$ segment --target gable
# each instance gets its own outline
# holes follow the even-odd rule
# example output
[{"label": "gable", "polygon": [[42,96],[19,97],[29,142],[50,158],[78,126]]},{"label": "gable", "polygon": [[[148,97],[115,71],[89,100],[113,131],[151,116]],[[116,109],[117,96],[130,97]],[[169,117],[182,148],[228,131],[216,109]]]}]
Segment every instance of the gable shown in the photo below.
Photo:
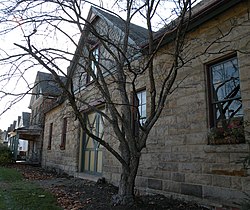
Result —
[{"label": "gable", "polygon": [[[60,96],[62,94],[62,90],[55,81],[53,76],[52,74],[38,71],[37,74],[34,84],[34,87],[32,91],[32,94],[30,102],[30,106],[34,103],[39,96],[43,96],[56,97]],[[66,78],[62,76],[60,76],[61,81],[62,80],[65,85],[66,83]]]}]

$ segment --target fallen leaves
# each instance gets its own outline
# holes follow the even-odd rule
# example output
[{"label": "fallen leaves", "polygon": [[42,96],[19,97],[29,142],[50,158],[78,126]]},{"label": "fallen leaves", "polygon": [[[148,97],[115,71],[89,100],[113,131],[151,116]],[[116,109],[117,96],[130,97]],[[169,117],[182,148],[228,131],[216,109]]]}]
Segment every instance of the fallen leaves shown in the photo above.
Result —
[{"label": "fallen leaves", "polygon": [[[63,209],[68,210],[95,209],[104,210],[108,209],[125,210],[137,209],[150,210],[154,209],[185,210],[198,210],[207,209],[201,207],[194,203],[190,202],[185,202],[166,197],[162,195],[146,196],[137,196],[137,202],[133,207],[127,206],[111,206],[110,202],[112,195],[116,194],[119,189],[113,186],[113,185],[102,182],[97,183],[87,180],[79,179],[64,175],[59,175],[55,173],[46,171],[40,167],[34,167],[27,165],[17,165],[12,166],[18,169],[17,170],[21,171],[26,180],[38,183],[42,187],[48,190],[56,197],[58,205],[62,207]],[[42,193],[38,198],[43,198]]]}]

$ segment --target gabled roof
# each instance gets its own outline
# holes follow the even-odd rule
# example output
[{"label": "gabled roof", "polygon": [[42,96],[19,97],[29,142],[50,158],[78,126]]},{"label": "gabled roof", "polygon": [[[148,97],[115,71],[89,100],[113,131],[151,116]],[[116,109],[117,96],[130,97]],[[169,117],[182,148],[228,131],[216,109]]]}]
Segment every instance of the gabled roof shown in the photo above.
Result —
[{"label": "gabled roof", "polygon": [[[123,32],[125,32],[126,22],[122,19],[109,13],[105,11],[95,7],[91,7],[90,13],[92,12],[96,15],[103,19],[109,20],[108,21],[112,24],[118,28]],[[148,38],[148,30],[140,26],[130,23],[130,27],[129,36],[137,45],[139,45],[143,42],[145,42]]]},{"label": "gabled roof", "polygon": [[[98,17],[105,21],[108,25],[113,26],[114,30],[116,29],[123,33],[125,32],[125,21],[117,16],[114,15],[98,8],[91,6],[87,19],[91,25],[91,23],[93,17]],[[130,23],[130,27],[129,36],[130,40],[139,47],[140,47],[141,43],[143,43],[147,42],[148,36],[148,30],[140,26]],[[85,37],[88,32],[88,27],[85,27],[83,31],[84,31],[79,40],[77,48],[68,68],[68,72],[67,73],[69,77],[71,77],[73,73],[74,69],[77,64],[79,57],[79,51],[82,51],[82,49],[85,43],[84,44]],[[67,86],[71,84],[69,79],[68,82]]]},{"label": "gabled roof", "polygon": [[11,131],[13,131],[15,129],[17,121],[15,120],[14,120],[12,125],[11,126]]},{"label": "gabled roof", "polygon": [[[37,92],[35,93],[39,94],[40,89],[41,90],[43,95],[54,96],[59,96],[62,92],[62,90],[55,81],[55,80],[52,74],[38,71],[37,74],[36,79],[36,83],[38,84],[37,88],[35,88]],[[60,76],[60,78],[65,84],[66,82],[66,78],[62,76]]]},{"label": "gabled roof", "polygon": [[22,112],[22,118],[21,116],[22,120],[22,126],[26,128],[29,127],[30,121],[30,113],[26,112]]}]

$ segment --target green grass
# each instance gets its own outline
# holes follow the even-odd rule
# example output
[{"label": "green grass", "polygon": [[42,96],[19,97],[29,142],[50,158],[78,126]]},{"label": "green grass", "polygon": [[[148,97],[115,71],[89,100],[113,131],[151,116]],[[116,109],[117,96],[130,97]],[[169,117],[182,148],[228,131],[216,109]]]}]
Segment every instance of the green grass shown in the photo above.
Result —
[{"label": "green grass", "polygon": [[23,181],[22,180],[22,176],[19,172],[14,169],[7,168],[1,167],[0,168],[0,181],[9,182]]},{"label": "green grass", "polygon": [[56,205],[56,200],[52,194],[44,190],[37,185],[28,181],[23,180],[21,174],[14,169],[11,169],[0,167],[0,209],[7,210],[7,209],[12,210],[57,210],[62,209]]}]

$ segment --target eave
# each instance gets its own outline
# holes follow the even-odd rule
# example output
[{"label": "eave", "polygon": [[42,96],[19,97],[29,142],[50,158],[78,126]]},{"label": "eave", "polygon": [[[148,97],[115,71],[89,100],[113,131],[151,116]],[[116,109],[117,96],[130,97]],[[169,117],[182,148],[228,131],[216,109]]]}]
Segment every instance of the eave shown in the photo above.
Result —
[{"label": "eave", "polygon": [[[191,17],[191,19],[188,24],[189,24],[187,31],[188,32],[192,31],[199,27],[199,26],[212,19],[226,11],[239,3],[245,1],[243,0],[218,0],[210,4],[203,9],[199,11]],[[167,29],[161,33],[156,35],[154,38],[154,47],[158,46],[161,47],[171,42],[175,39],[176,33],[176,27],[171,30],[167,32]],[[148,45],[141,46],[144,50],[147,49]],[[162,38],[162,40],[160,44],[159,43]]]}]

